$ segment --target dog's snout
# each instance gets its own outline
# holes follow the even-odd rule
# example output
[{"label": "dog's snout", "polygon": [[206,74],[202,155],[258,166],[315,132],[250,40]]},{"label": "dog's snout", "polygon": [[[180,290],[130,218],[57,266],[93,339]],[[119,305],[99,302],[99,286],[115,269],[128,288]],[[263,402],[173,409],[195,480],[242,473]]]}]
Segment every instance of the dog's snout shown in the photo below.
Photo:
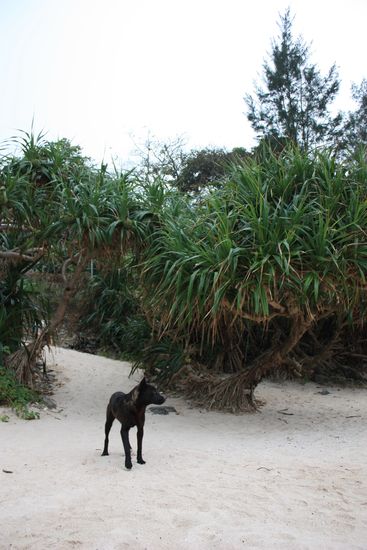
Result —
[{"label": "dog's snout", "polygon": [[165,402],[166,398],[165,396],[164,398],[164,396],[160,394],[158,398],[158,404],[163,404]]}]

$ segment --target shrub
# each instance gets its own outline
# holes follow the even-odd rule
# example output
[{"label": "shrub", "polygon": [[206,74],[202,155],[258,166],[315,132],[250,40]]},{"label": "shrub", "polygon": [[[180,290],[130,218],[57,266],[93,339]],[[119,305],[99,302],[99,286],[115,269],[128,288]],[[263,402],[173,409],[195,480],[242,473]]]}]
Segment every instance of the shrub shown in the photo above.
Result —
[{"label": "shrub", "polygon": [[[29,420],[39,418],[39,413],[29,410],[29,404],[39,400],[39,397],[37,393],[22,385],[16,380],[15,375],[12,371],[3,367],[0,367],[0,404],[10,406],[15,411],[17,415],[24,419]],[[5,414],[2,421],[6,421],[6,416]]]},{"label": "shrub", "polygon": [[[220,190],[213,192],[199,203],[187,203],[178,214],[167,205],[161,216],[161,225],[156,231],[141,266],[141,274],[143,306],[157,342],[165,338],[180,345],[190,357],[197,374],[210,370],[210,376],[186,377],[191,390],[195,386],[214,403],[235,403],[234,408],[239,408],[246,389],[251,393],[261,378],[276,369],[290,367],[299,373],[327,357],[331,361],[343,337],[343,329],[348,322],[356,324],[362,320],[366,310],[365,275],[367,267],[367,178],[366,161],[362,158],[338,163],[328,151],[310,154],[288,147],[276,155],[269,151],[260,161],[255,158],[234,166],[228,182]],[[177,370],[172,360],[172,367],[164,371],[167,378]]]},{"label": "shrub", "polygon": [[140,352],[145,342],[150,336],[150,327],[140,311],[137,293],[135,289],[136,282],[131,272],[132,257],[125,260],[120,266],[109,266],[108,270],[101,266],[88,281],[86,288],[81,297],[83,313],[81,317],[79,326],[80,330],[92,336],[96,340],[99,347],[112,350],[128,358]]}]

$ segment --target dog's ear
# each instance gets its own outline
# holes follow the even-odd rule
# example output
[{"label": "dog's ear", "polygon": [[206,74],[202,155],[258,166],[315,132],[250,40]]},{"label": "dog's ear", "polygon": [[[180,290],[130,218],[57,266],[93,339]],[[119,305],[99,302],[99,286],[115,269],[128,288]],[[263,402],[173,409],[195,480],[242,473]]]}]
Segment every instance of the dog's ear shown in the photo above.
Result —
[{"label": "dog's ear", "polygon": [[135,402],[136,402],[141,392],[145,387],[147,383],[145,377],[143,377],[143,378],[137,386],[133,389],[132,394],[132,401]]}]

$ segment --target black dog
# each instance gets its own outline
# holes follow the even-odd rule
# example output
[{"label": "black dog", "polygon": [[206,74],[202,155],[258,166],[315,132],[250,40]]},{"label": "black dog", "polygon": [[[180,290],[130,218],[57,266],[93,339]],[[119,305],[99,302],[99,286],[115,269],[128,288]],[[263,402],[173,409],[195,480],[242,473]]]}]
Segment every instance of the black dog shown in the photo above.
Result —
[{"label": "black dog", "polygon": [[148,384],[144,377],[139,385],[132,389],[130,393],[117,392],[112,395],[107,407],[105,429],[105,437],[104,448],[102,456],[108,455],[108,445],[109,441],[108,437],[114,418],[118,419],[121,424],[121,436],[125,453],[125,466],[128,470],[132,468],[131,455],[131,446],[129,440],[129,429],[137,425],[137,461],[140,465],[145,463],[142,457],[142,450],[143,430],[145,419],[145,410],[148,405],[153,404],[159,405],[164,403],[165,399],[157,390],[154,386]]}]

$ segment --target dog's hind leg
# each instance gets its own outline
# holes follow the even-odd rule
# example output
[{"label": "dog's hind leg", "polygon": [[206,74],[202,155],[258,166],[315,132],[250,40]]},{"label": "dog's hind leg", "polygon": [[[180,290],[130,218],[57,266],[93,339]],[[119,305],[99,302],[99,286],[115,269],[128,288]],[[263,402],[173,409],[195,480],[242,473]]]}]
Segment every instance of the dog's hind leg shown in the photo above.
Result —
[{"label": "dog's hind leg", "polygon": [[114,417],[111,410],[110,405],[108,405],[106,413],[105,432],[105,436],[104,447],[103,451],[102,456],[108,455],[109,433],[113,422],[115,418]]},{"label": "dog's hind leg", "polygon": [[128,470],[132,468],[131,455],[131,448],[129,440],[129,431],[125,429],[122,427],[120,432],[124,448],[125,454],[125,466]]}]

